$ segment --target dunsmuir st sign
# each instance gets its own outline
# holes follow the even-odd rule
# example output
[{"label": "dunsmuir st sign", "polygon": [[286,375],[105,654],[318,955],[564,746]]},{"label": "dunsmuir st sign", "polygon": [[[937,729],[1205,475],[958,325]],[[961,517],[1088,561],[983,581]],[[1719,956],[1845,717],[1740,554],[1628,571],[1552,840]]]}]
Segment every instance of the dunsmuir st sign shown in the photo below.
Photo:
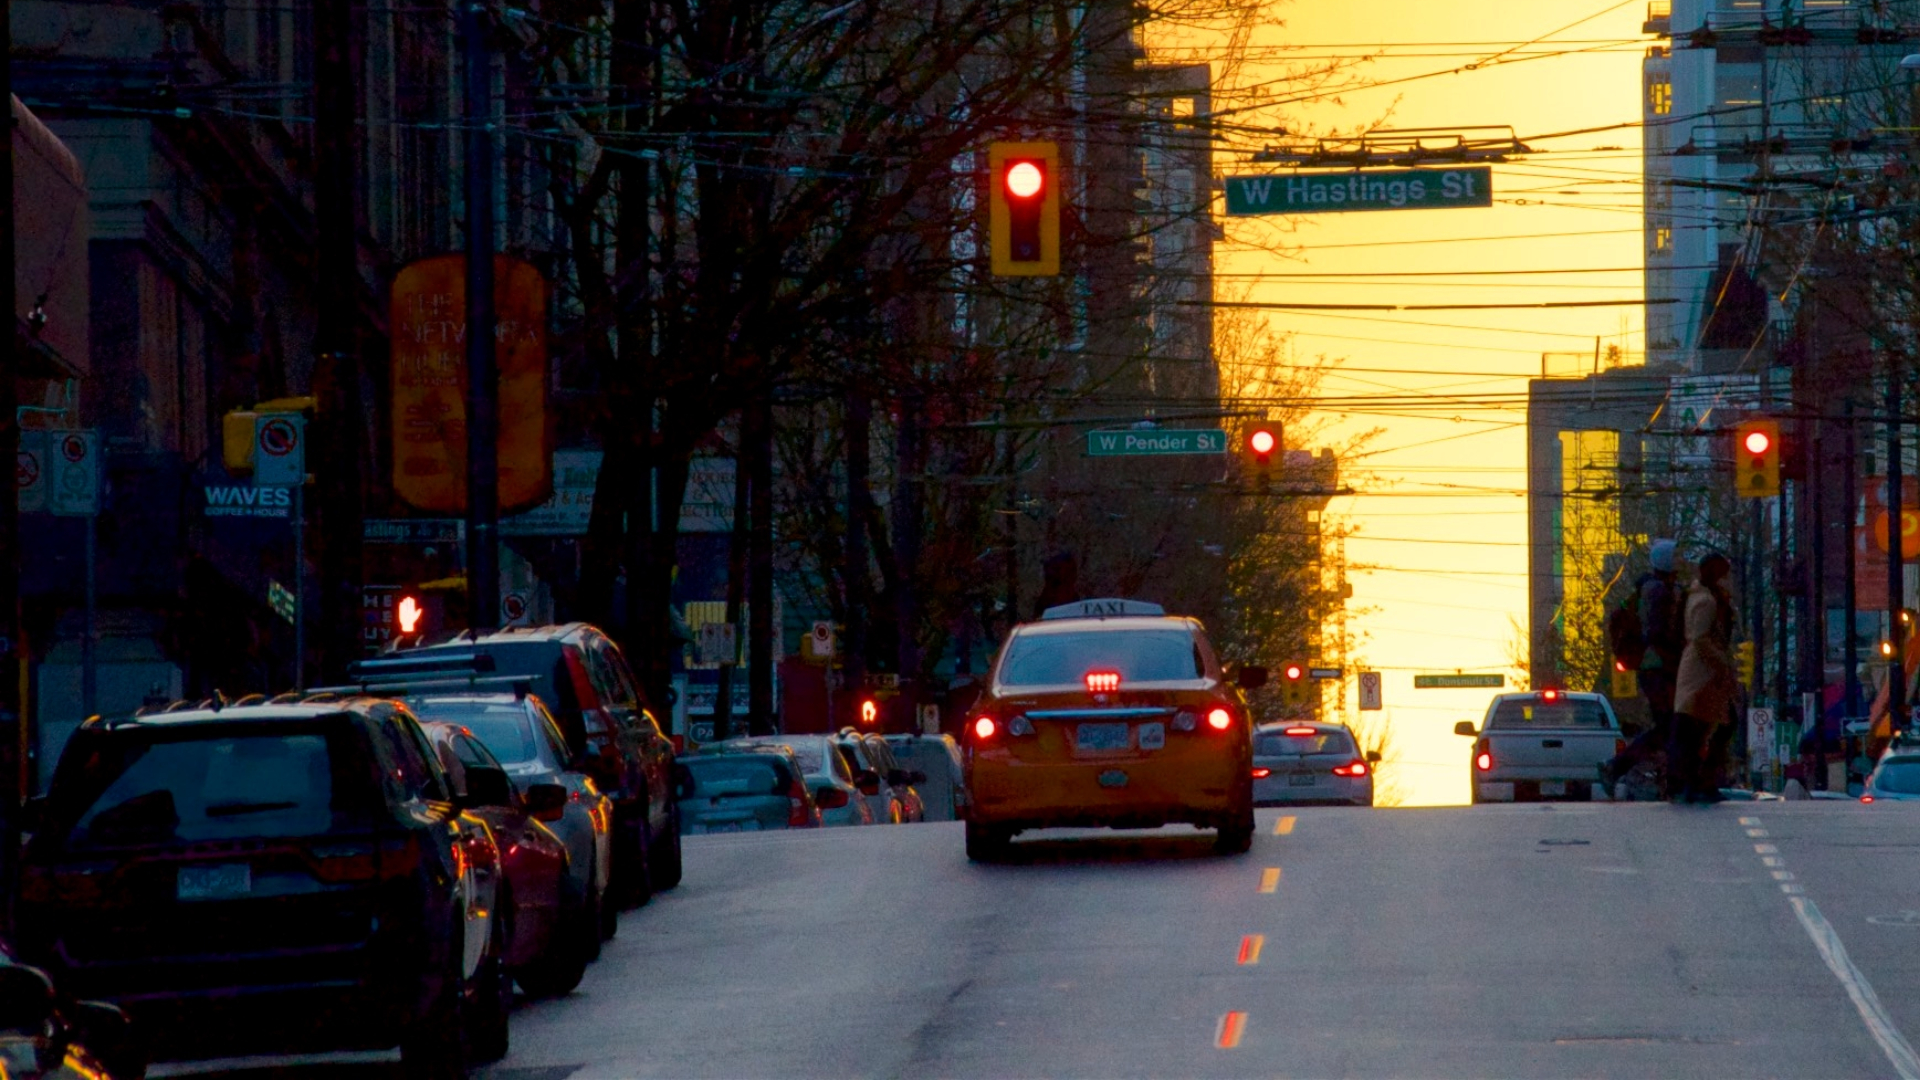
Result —
[{"label": "dunsmuir st sign", "polygon": [[1363,170],[1343,172],[1257,175],[1225,177],[1226,212],[1230,216],[1447,208],[1488,207],[1492,202],[1491,168],[1483,166],[1446,169]]}]

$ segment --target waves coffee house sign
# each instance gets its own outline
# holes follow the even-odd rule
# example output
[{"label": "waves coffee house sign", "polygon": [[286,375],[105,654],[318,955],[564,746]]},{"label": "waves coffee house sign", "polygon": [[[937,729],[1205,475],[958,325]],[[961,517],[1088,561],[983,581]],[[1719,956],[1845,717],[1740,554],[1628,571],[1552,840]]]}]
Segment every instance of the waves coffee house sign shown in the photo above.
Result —
[{"label": "waves coffee house sign", "polygon": [[206,517],[290,519],[293,507],[293,489],[284,487],[257,487],[250,484],[203,485]]}]

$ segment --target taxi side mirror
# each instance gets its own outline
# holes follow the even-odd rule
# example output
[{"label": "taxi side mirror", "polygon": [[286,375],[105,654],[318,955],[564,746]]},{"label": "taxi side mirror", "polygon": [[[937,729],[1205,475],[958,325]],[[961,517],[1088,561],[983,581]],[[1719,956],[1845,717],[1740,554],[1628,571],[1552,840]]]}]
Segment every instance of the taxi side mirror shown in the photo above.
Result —
[{"label": "taxi side mirror", "polygon": [[1237,669],[1236,678],[1237,685],[1241,688],[1247,690],[1256,690],[1267,684],[1269,676],[1268,668],[1258,665],[1242,665]]},{"label": "taxi side mirror", "polygon": [[1454,733],[1459,736],[1474,737],[1478,735],[1478,729],[1474,722],[1462,720],[1456,723],[1454,729]]}]

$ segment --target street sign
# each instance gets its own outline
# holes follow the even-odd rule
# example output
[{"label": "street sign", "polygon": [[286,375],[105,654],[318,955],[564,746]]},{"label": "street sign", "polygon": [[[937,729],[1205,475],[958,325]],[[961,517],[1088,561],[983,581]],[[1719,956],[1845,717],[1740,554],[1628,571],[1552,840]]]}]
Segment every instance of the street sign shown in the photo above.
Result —
[{"label": "street sign", "polygon": [[514,624],[526,617],[528,609],[528,601],[524,595],[517,592],[504,594],[501,599],[501,611],[502,619],[505,624]]},{"label": "street sign", "polygon": [[255,418],[254,484],[258,487],[298,487],[305,483],[305,463],[304,417],[294,413],[260,413]]},{"label": "street sign", "polygon": [[48,487],[46,461],[48,446],[45,432],[22,430],[19,434],[19,448],[16,459],[16,486],[18,511],[23,513],[42,512],[46,509]]},{"label": "street sign", "polygon": [[1118,456],[1154,456],[1211,454],[1225,454],[1227,446],[1226,432],[1218,429],[1136,429],[1119,431],[1093,431],[1088,433],[1086,455],[1093,457]]},{"label": "street sign", "polygon": [[1414,676],[1414,687],[1418,689],[1467,688],[1504,688],[1504,676],[1497,674],[1488,675],[1472,674],[1433,674]]},{"label": "street sign", "polygon": [[1748,767],[1755,770],[1766,768],[1769,764],[1775,741],[1775,714],[1772,708],[1748,708],[1747,713],[1748,729]]},{"label": "street sign", "polygon": [[1309,677],[1315,679],[1339,679],[1343,677],[1343,669],[1339,667],[1309,667],[1308,672]]},{"label": "street sign", "polygon": [[267,589],[269,605],[272,610],[291,623],[296,619],[295,599],[291,591],[277,581],[269,580]]},{"label": "street sign", "polygon": [[810,651],[814,657],[823,658],[833,657],[834,651],[834,636],[831,621],[815,621],[812,625],[810,640]]},{"label": "street sign", "polygon": [[44,455],[48,486],[48,509],[57,516],[90,517],[99,513],[99,482],[98,439],[96,430],[49,431],[47,435],[50,451]]},{"label": "street sign", "polygon": [[940,734],[940,707],[936,704],[923,704],[918,707],[918,713],[920,729],[924,734],[933,735]]},{"label": "street sign", "polygon": [[1227,216],[1241,216],[1385,210],[1488,207],[1492,205],[1491,167],[1482,166],[1451,169],[1402,169],[1234,176],[1224,178]]},{"label": "street sign", "polygon": [[697,630],[696,648],[697,662],[704,664],[733,663],[737,658],[734,624],[729,622],[715,622],[700,625]]},{"label": "street sign", "polygon": [[1383,709],[1382,677],[1378,671],[1366,671],[1359,674],[1358,682],[1359,694],[1359,709],[1365,711],[1377,711]]}]

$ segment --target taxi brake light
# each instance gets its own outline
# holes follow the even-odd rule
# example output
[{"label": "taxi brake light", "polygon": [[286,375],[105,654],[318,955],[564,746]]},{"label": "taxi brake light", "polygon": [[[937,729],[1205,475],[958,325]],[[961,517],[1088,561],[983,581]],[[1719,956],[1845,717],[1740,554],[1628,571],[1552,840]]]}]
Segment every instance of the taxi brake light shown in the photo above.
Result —
[{"label": "taxi brake light", "polygon": [[976,738],[983,741],[992,738],[997,730],[997,725],[993,718],[988,716],[980,716],[973,722],[972,729]]},{"label": "taxi brake light", "polygon": [[1336,776],[1360,778],[1368,775],[1368,766],[1364,760],[1356,759],[1345,765],[1334,767],[1331,771]]},{"label": "taxi brake light", "polygon": [[1226,708],[1217,707],[1209,711],[1206,718],[1208,725],[1216,731],[1225,731],[1232,725],[1232,715]]},{"label": "taxi brake light", "polygon": [[1095,671],[1086,673],[1085,682],[1088,692],[1093,693],[1111,693],[1117,691],[1120,684],[1120,676],[1118,672],[1110,671]]},{"label": "taxi brake light", "polygon": [[1311,727],[1301,726],[1296,726],[1285,729],[1284,733],[1289,736],[1298,737],[1310,737],[1318,734],[1317,730]]},{"label": "taxi brake light", "polygon": [[1255,779],[1265,779],[1271,775],[1271,769],[1267,767],[1255,767],[1252,771],[1252,777]]}]

